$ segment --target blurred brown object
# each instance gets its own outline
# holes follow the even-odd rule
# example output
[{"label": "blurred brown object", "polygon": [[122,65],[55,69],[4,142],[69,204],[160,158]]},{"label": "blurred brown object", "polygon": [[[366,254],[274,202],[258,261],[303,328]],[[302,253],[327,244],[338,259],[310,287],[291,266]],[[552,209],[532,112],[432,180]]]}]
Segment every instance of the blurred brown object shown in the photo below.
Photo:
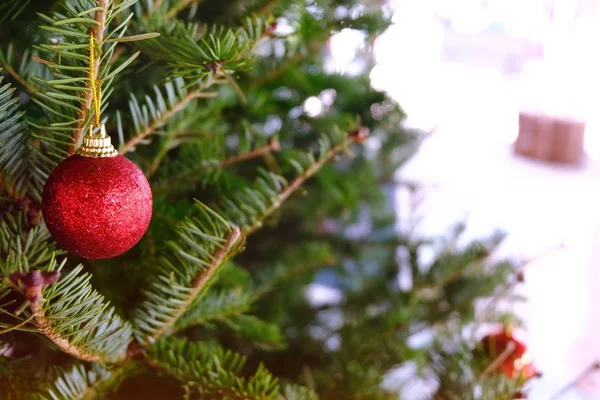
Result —
[{"label": "blurred brown object", "polygon": [[519,112],[519,133],[515,145],[515,152],[524,156],[540,160],[559,163],[576,164],[582,161],[584,154],[584,134],[586,125],[584,121],[527,112]]}]

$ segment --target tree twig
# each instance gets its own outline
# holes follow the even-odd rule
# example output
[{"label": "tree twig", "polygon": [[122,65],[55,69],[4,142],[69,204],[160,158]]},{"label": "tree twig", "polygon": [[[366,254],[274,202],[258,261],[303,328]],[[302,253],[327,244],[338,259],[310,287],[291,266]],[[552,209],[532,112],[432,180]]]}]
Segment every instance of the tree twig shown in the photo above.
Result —
[{"label": "tree twig", "polygon": [[[78,120],[74,128],[72,142],[68,150],[68,154],[73,154],[76,150],[81,140],[89,113],[91,106],[93,95],[92,90],[84,91],[84,101],[82,102],[78,116]],[[106,21],[106,11],[108,4],[108,0],[97,0],[97,4],[100,9],[95,12],[95,19],[98,24],[94,28],[94,38],[98,46],[102,46]],[[93,66],[94,76],[89,78],[94,81],[98,78],[101,57],[95,57]]]},{"label": "tree twig", "polygon": [[161,6],[163,2],[163,0],[155,0],[154,3],[150,9],[149,7],[149,15],[150,15],[157,11]]},{"label": "tree twig", "polygon": [[278,0],[267,0],[256,12],[255,14],[259,16],[264,15],[270,13],[276,4]]},{"label": "tree twig", "polygon": [[348,148],[348,146],[359,141],[358,137],[350,135],[346,140],[330,149],[322,158],[310,166],[305,172],[300,175],[279,194],[275,198],[271,205],[266,209],[253,225],[246,228],[243,232],[244,235],[248,235],[259,229],[262,225],[262,221],[279,209],[284,202],[305,182],[316,173],[328,162],[339,153]]},{"label": "tree twig", "polygon": [[174,17],[182,10],[192,3],[195,0],[184,0],[172,8],[167,12],[166,17],[167,18],[169,19]]},{"label": "tree twig", "polygon": [[[255,397],[249,397],[245,393],[221,388],[213,388],[196,381],[193,379],[189,379],[197,389],[202,391],[203,399],[223,399],[225,398],[235,400],[253,400]],[[181,377],[162,365],[158,362],[148,357],[144,357],[144,362],[149,366],[160,372],[164,373],[175,379],[181,380]]]},{"label": "tree twig", "polygon": [[[197,274],[193,280],[187,299],[182,304],[175,312],[170,315],[170,322],[165,324],[152,335],[154,341],[158,340],[164,333],[168,331],[177,320],[182,315],[186,312],[189,305],[198,295],[204,286],[214,274],[218,268],[225,260],[234,247],[241,235],[241,230],[237,227],[233,226],[227,236],[226,236],[224,245],[216,250],[212,263]],[[146,345],[149,343],[142,343],[142,345]]]},{"label": "tree twig", "polygon": [[34,319],[34,317],[36,316],[32,315],[30,317],[13,326],[11,326],[3,330],[0,330],[0,335],[5,334],[14,330],[21,328]]},{"label": "tree twig", "polygon": [[482,377],[486,376],[493,372],[497,370],[497,368],[505,362],[513,353],[516,347],[515,342],[508,342],[506,347],[503,352],[490,363],[481,374]]},{"label": "tree twig", "polygon": [[259,157],[271,152],[278,152],[281,148],[279,142],[274,138],[272,138],[267,145],[246,153],[239,154],[228,158],[220,162],[220,166],[224,167],[240,162]]},{"label": "tree twig", "polygon": [[306,59],[312,54],[316,51],[319,50],[322,44],[322,41],[315,40],[309,44],[305,52],[299,52],[292,57],[283,62],[279,67],[273,69],[269,72],[262,78],[256,79],[252,82],[251,87],[260,87],[269,82],[277,78],[285,72]]},{"label": "tree twig", "polygon": [[242,103],[242,104],[247,105],[248,102],[245,95],[243,91],[234,79],[228,74],[223,74],[220,76],[223,76],[227,81],[234,89],[239,98]]},{"label": "tree twig", "polygon": [[45,315],[40,301],[36,301],[31,303],[30,307],[37,325],[41,332],[61,350],[66,353],[78,359],[90,362],[100,361],[101,359],[100,355],[87,352],[76,346],[73,346],[68,340],[57,333],[52,327]]},{"label": "tree twig", "polygon": [[183,179],[187,179],[191,177],[194,177],[206,170],[216,166],[225,167],[240,162],[263,156],[271,152],[276,152],[280,150],[280,143],[274,138],[272,138],[267,145],[246,153],[239,154],[225,159],[216,164],[204,165],[198,168],[192,169],[170,178],[165,184],[160,185],[156,185],[152,188],[155,190],[163,190],[171,188],[175,184],[179,182]]},{"label": "tree twig", "polygon": [[22,77],[7,63],[6,63],[2,65],[3,70],[4,70],[32,96],[36,94],[37,90],[32,86]]},{"label": "tree twig", "polygon": [[132,150],[148,136],[155,132],[159,128],[163,126],[171,117],[185,108],[190,101],[197,98],[213,98],[217,96],[218,92],[201,92],[200,88],[191,91],[183,98],[178,102],[172,108],[161,115],[144,129],[144,131],[130,139],[118,150],[122,154],[126,153]]}]

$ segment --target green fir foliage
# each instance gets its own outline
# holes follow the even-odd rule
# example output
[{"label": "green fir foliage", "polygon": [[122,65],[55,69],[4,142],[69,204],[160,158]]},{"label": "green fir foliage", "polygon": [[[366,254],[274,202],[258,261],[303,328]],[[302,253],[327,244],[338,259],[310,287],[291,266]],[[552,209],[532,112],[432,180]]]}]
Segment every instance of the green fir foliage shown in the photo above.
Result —
[{"label": "green fir foliage", "polygon": [[[384,93],[372,89],[368,75],[374,62],[368,54],[374,39],[390,25],[389,10],[377,3],[348,0],[255,0],[230,2],[185,0],[32,0],[2,2],[0,15],[0,399],[130,399],[132,387],[139,398],[169,398],[251,400],[338,400],[397,399],[401,381],[393,388],[384,385],[386,375],[410,362],[418,369],[408,380],[430,377],[432,399],[509,398],[527,389],[527,382],[494,373],[481,374],[493,360],[477,356],[478,336],[455,333],[476,330],[482,322],[515,323],[513,317],[498,310],[497,303],[512,296],[512,288],[519,280],[519,266],[492,257],[501,235],[470,243],[462,239],[462,226],[446,238],[419,238],[412,216],[398,216],[394,208],[396,191],[409,190],[416,199],[419,188],[398,180],[395,172],[414,153],[425,134],[404,127],[405,112]],[[141,167],[153,188],[153,222],[139,244],[121,256],[106,260],[83,260],[58,248],[44,225],[40,202],[45,181],[56,164],[74,153],[94,117],[90,80],[102,84],[101,118],[118,151]],[[343,29],[359,29],[367,39],[357,54],[365,68],[356,77],[328,70],[325,64],[329,37]],[[335,295],[319,303],[310,296],[317,287]],[[409,339],[422,334],[435,339],[415,348]],[[475,304],[484,298],[488,305],[482,314],[477,312]],[[90,62],[90,34],[95,38],[94,62]],[[321,105],[317,111],[305,109],[306,99]]]}]

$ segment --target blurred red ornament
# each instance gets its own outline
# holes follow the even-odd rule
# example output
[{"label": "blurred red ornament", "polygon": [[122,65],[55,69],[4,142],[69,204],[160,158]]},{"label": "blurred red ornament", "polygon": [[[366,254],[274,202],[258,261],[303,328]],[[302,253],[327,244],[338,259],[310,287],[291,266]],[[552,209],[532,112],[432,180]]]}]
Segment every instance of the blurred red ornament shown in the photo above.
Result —
[{"label": "blurred red ornament", "polygon": [[94,259],[104,259],[119,255],[133,247],[141,238],[147,229],[152,216],[152,195],[150,187],[142,171],[132,162],[115,151],[102,127],[101,133],[87,135],[84,139],[84,143],[77,153],[62,161],[51,173],[45,185],[42,198],[42,211],[45,222],[51,234],[59,245],[70,252],[85,258]]},{"label": "blurred red ornament", "polygon": [[492,367],[490,372],[500,371],[510,378],[517,378],[521,377],[527,380],[538,374],[533,365],[531,356],[527,351],[525,344],[513,337],[511,331],[507,329],[499,333],[491,334],[484,337],[481,341],[481,348],[485,357],[491,360],[490,366]]}]

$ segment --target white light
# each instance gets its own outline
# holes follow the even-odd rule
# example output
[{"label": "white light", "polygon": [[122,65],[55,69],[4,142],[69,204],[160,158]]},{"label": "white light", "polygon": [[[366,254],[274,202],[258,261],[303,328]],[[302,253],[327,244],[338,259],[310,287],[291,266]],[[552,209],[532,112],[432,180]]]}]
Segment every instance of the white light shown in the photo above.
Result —
[{"label": "white light", "polygon": [[362,31],[346,28],[336,34],[332,35],[329,41],[329,47],[335,71],[340,72],[344,72],[355,58],[357,51],[363,48],[365,43],[366,34]]},{"label": "white light", "polygon": [[323,105],[321,101],[318,97],[314,96],[310,96],[312,97],[307,98],[304,103],[304,111],[308,116],[313,118],[319,115],[323,110]]},{"label": "white light", "polygon": [[324,106],[329,107],[333,104],[337,96],[337,93],[335,89],[325,89],[318,96]]},{"label": "white light", "polygon": [[336,304],[343,300],[343,294],[341,290],[329,287],[322,284],[316,283],[311,283],[306,287],[305,294],[307,301],[314,307],[318,307],[329,304]]}]

